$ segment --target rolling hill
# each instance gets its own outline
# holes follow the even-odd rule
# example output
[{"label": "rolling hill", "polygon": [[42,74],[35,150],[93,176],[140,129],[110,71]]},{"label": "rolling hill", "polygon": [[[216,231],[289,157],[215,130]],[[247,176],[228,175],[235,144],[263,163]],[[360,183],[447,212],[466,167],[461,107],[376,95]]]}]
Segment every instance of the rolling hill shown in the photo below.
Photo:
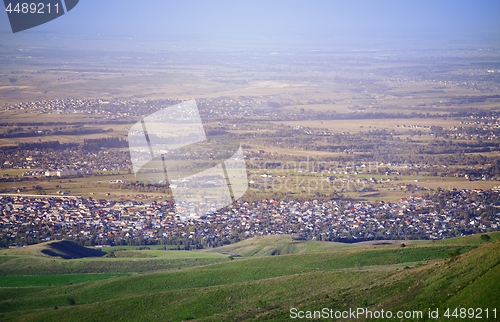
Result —
[{"label": "rolling hill", "polygon": [[255,237],[233,244],[206,250],[208,252],[212,252],[237,256],[249,257],[256,256],[270,256],[290,254],[333,249],[347,249],[357,247],[357,244],[353,244],[330,242],[308,241],[294,240],[290,235],[277,235],[275,236],[263,236]]},{"label": "rolling hill", "polygon": [[[331,249],[321,250],[322,243],[296,242],[286,238],[275,240],[271,238],[254,239],[216,250],[220,252],[239,252],[243,255],[256,255],[215,264],[169,269],[151,273],[122,276],[70,285],[0,288],[0,320],[5,321],[181,321],[185,320],[206,321],[284,321],[290,319],[290,308],[296,308],[305,311],[317,311],[326,308],[339,311],[360,308],[395,312],[408,310],[424,312],[422,317],[405,319],[405,321],[435,321],[428,317],[428,310],[439,310],[441,320],[451,320],[444,317],[447,308],[481,308],[490,310],[490,317],[483,316],[483,321],[495,321],[491,310],[497,308],[497,319],[500,308],[498,293],[500,285],[500,241],[497,234],[490,234],[492,240],[484,241],[478,235],[452,241],[408,243],[405,248],[399,243],[384,245],[331,245]],[[274,247],[280,250],[280,255],[262,256]],[[65,262],[76,263],[88,259],[74,259]],[[132,258],[121,262],[132,262],[139,259]],[[110,263],[113,259],[99,258]],[[283,254],[288,249],[291,254]]]},{"label": "rolling hill", "polygon": [[61,240],[63,241],[51,241],[29,246],[5,250],[5,254],[12,255],[21,255],[42,256],[57,257],[65,259],[72,259],[92,257],[101,257],[106,255],[106,253],[100,250],[92,248],[84,247],[69,241]]}]

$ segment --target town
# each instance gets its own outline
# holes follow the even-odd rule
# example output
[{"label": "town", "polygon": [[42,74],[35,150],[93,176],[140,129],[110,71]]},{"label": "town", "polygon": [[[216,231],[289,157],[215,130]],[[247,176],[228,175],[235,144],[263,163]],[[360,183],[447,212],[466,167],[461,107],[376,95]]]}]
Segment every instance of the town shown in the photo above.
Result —
[{"label": "town", "polygon": [[[373,240],[436,239],[499,230],[498,202],[500,118],[496,88],[500,71],[488,64],[471,65],[478,53],[472,49],[459,60],[452,51],[424,53],[414,59],[411,51],[405,52],[404,67],[396,74],[393,68],[401,63],[388,57],[387,68],[359,70],[351,59],[352,53],[325,52],[320,54],[306,51],[278,58],[289,65],[277,77],[262,73],[270,64],[268,60],[250,62],[257,72],[247,70],[249,62],[236,60],[245,82],[240,84],[236,74],[215,70],[206,74],[206,84],[222,86],[253,84],[261,89],[187,97],[183,95],[62,95],[58,98],[15,100],[2,106],[0,140],[1,247],[32,244],[54,239],[68,239],[84,245],[137,245],[162,244],[184,249],[214,247],[260,235],[288,234],[297,239],[353,242]],[[132,126],[149,114],[194,98],[207,136],[214,142],[236,142],[241,145],[248,178],[248,192],[229,207],[193,214],[191,205],[176,204],[170,189],[180,185],[182,181],[139,182],[134,174],[127,135]],[[344,63],[320,68],[307,64],[322,54],[335,56]],[[442,73],[439,66],[427,65],[428,56],[444,58],[454,73]],[[379,66],[379,58],[370,52],[353,54],[372,66]],[[297,75],[293,68],[297,63],[309,66],[306,76]],[[197,150],[184,150],[183,155],[193,159],[203,159]],[[313,85],[319,89],[313,96],[302,82]],[[172,55],[182,67],[182,56]],[[217,151],[210,151],[212,158],[218,158]]]},{"label": "town", "polygon": [[488,191],[478,190],[463,190],[441,191],[431,195],[402,198],[395,202],[382,202],[378,204],[341,200],[260,200],[249,203],[241,200],[229,207],[198,217],[190,217],[189,212],[184,215],[176,213],[173,201],[135,202],[124,202],[69,196],[40,196],[36,197],[0,196],[0,227],[2,235],[0,246],[18,247],[45,241],[66,239],[87,246],[118,245],[173,245],[180,249],[196,249],[221,246],[255,236],[289,234],[298,239],[311,240],[352,242],[371,240],[440,239],[499,230],[500,226],[500,186]]}]

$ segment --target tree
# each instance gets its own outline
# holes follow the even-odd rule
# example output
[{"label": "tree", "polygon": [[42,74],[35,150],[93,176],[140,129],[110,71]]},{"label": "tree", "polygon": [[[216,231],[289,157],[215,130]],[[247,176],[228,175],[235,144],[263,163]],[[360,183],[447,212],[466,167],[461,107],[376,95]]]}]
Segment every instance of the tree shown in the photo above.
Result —
[{"label": "tree", "polygon": [[487,242],[491,240],[491,237],[490,236],[486,234],[482,234],[481,236],[481,240],[485,242]]}]

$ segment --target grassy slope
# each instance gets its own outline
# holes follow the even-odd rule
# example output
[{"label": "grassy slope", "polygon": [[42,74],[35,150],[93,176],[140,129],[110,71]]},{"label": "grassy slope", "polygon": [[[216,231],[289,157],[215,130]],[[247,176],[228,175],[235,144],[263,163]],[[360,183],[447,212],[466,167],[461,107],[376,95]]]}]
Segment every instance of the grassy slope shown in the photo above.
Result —
[{"label": "grassy slope", "polygon": [[122,276],[127,274],[116,274],[69,274],[47,275],[43,275],[39,276],[35,275],[27,276],[9,276],[8,278],[4,278],[0,279],[0,287],[23,287],[46,286],[58,286],[75,284],[87,282],[112,278]]},{"label": "grassy slope", "polygon": [[294,241],[290,235],[280,235],[278,236],[263,236],[251,238],[234,244],[206,250],[206,252],[212,252],[224,254],[240,255],[244,257],[278,255],[290,254],[314,251],[318,251],[332,249],[337,249],[346,248],[344,249],[356,248],[356,244],[337,243],[333,242],[303,241]]},{"label": "grassy slope", "polygon": [[[58,245],[58,242],[48,242],[30,246],[12,249],[5,249],[0,251],[0,276],[46,275],[63,274],[114,274],[118,273],[125,274],[146,272],[165,269],[175,269],[210,264],[228,261],[228,255],[196,251],[172,251],[150,250],[138,251],[136,247],[129,250],[117,250],[115,254],[116,258],[102,257],[82,257],[77,259],[67,260],[61,258],[75,257],[75,255],[97,254],[100,256],[107,253],[90,248],[86,248],[70,243],[64,247],[54,248],[54,244]],[[54,256],[47,255],[48,251],[57,252]],[[117,247],[122,249],[127,247]]]},{"label": "grassy slope", "polygon": [[[499,286],[500,241],[485,243],[482,247],[468,251],[481,243],[479,236],[473,236],[448,245],[440,245],[445,243],[424,243],[404,248],[393,245],[357,247],[270,257],[253,257],[220,264],[149,274],[122,277],[77,285],[30,288],[0,288],[0,320],[67,320],[71,321],[148,320],[177,321],[194,318],[204,321],[285,320],[289,318],[288,310],[292,307],[317,310],[326,307],[335,309],[363,307],[393,309],[419,309],[452,307],[458,305],[478,307],[500,307],[496,294]],[[441,258],[447,258],[459,243],[463,254],[446,260],[436,261]],[[77,306],[67,306],[67,297],[75,298]],[[256,244],[269,244],[268,239]],[[405,265],[414,267],[402,270]]]},{"label": "grassy slope", "polygon": [[26,255],[46,257],[57,257],[69,259],[92,257],[100,257],[107,254],[99,249],[84,247],[69,241],[63,241],[51,241],[19,248],[7,249],[0,251],[0,255],[3,251],[3,255]]}]

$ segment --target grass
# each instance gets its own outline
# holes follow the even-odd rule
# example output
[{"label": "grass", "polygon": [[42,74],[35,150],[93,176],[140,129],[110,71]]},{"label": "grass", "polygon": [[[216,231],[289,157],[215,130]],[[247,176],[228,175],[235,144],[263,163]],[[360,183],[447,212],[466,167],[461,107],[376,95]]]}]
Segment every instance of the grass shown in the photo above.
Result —
[{"label": "grass", "polygon": [[27,287],[50,286],[59,286],[83,283],[102,280],[127,275],[125,274],[59,274],[57,275],[26,276],[10,276],[7,278],[0,279],[0,287]]},{"label": "grass", "polygon": [[[91,273],[95,274],[136,273],[158,270],[178,269],[187,267],[203,265],[229,261],[228,255],[198,251],[156,250],[116,250],[124,247],[102,248],[107,251],[115,250],[116,258],[102,257],[82,257],[77,259],[69,260],[61,258],[69,258],[77,252],[71,250],[57,254],[49,253],[54,249],[51,245],[55,242],[48,242],[30,246],[13,249],[5,249],[0,252],[0,276],[41,275],[66,274],[80,274]],[[98,253],[92,248],[87,248],[86,254],[96,254],[100,256],[105,253]],[[83,254],[76,244],[73,248],[80,251],[78,254]]]},{"label": "grass", "polygon": [[68,241],[62,241],[55,241],[46,245],[47,247],[41,250],[41,253],[49,256],[56,257],[60,257],[66,259],[71,259],[93,257],[101,257],[106,254],[100,250],[91,248],[87,248]]},{"label": "grass", "polygon": [[[0,171],[0,175],[2,175],[6,174],[12,177],[19,176],[21,176],[24,172],[28,171],[25,169],[3,169]],[[39,169],[31,169],[31,171],[37,171],[41,169]]]},{"label": "grass", "polygon": [[0,276],[39,275],[66,274],[105,273],[111,274],[116,273],[141,273],[159,270],[166,270],[177,269],[223,262],[230,260],[225,256],[222,255],[217,258],[166,259],[136,258],[115,258],[90,260],[90,259],[66,261],[64,260],[51,260],[28,257],[14,257],[0,264]]},{"label": "grass", "polygon": [[[500,260],[500,250],[498,242],[491,242],[450,259],[445,253],[449,248],[430,243],[423,247],[397,249],[393,245],[373,247],[368,246],[346,251],[341,249],[270,257],[255,257],[219,264],[160,273],[120,277],[98,282],[88,282],[84,284],[34,288],[0,289],[1,298],[0,305],[3,320],[43,321],[56,320],[73,321],[150,320],[179,321],[189,319],[198,319],[202,321],[284,320],[289,318],[289,308],[294,307],[316,310],[326,307],[345,310],[351,307],[362,307],[393,309],[423,309],[448,304],[455,297],[469,297],[474,288],[485,286],[487,291],[493,288],[484,283],[498,284],[498,267]],[[386,264],[393,262],[418,261],[430,257],[446,259],[402,270]],[[360,268],[359,263],[378,265],[386,268],[378,271]],[[493,293],[483,292],[489,300],[488,305],[498,305]],[[67,298],[75,299],[76,306],[67,305]],[[341,267],[351,267],[355,270],[337,270]],[[477,301],[472,300],[469,305],[480,305]]]},{"label": "grass", "polygon": [[[102,251],[107,253],[112,251],[121,250],[125,250],[129,251],[134,250],[160,250],[165,246],[161,245],[150,245],[146,246],[115,246],[105,247],[101,248]],[[165,245],[166,249],[169,250],[174,250],[178,247],[174,245]],[[149,249],[145,249],[145,247],[147,248]]]},{"label": "grass", "polygon": [[[490,232],[486,234],[474,235],[473,235],[458,237],[454,238],[435,241],[435,244],[442,245],[480,245],[498,240],[500,240],[500,232]],[[491,238],[490,239],[489,241],[485,241],[480,237],[483,235],[487,235]]]},{"label": "grass", "polygon": [[286,235],[282,236],[264,236],[248,239],[235,244],[219,247],[218,248],[205,250],[207,252],[214,252],[224,254],[239,255],[244,257],[257,256],[281,255],[333,249],[355,248],[356,244],[351,244],[328,242],[306,241],[308,242],[298,241],[294,241],[291,236]]}]

